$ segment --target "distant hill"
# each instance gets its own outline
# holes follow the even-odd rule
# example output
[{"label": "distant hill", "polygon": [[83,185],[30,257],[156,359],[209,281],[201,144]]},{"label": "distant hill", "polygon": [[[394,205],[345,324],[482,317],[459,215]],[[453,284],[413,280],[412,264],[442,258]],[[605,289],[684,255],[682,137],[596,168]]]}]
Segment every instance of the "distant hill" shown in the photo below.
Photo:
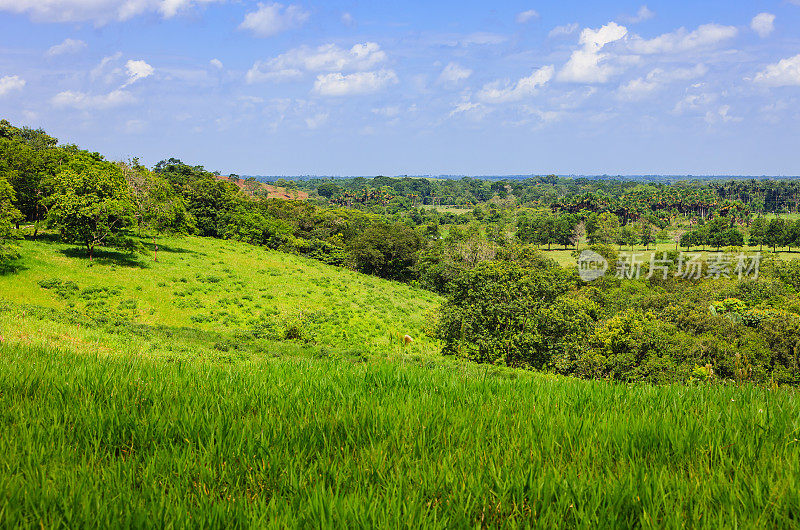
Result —
[{"label": "distant hill", "polygon": [[237,185],[243,192],[252,197],[259,197],[274,198],[288,200],[304,200],[308,198],[309,194],[303,191],[279,187],[261,182],[253,178],[238,178],[219,175],[215,177],[217,180],[230,182]]}]

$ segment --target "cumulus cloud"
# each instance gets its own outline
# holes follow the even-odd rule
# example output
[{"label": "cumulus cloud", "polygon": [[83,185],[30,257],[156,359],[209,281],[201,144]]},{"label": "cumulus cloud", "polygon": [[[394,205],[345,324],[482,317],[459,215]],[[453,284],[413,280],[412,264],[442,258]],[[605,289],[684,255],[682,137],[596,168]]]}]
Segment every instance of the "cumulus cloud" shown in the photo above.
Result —
[{"label": "cumulus cloud", "polygon": [[16,75],[9,76],[0,77],[0,98],[14,91],[18,90],[22,90],[26,84],[26,80],[22,79]]},{"label": "cumulus cloud", "polygon": [[771,87],[794,86],[800,86],[800,54],[796,56],[782,60],[777,63],[769,65],[762,71],[756,74],[752,81],[762,85]]},{"label": "cumulus cloud", "polygon": [[768,13],[760,13],[753,18],[750,25],[751,29],[757,33],[761,38],[765,38],[771,34],[774,30],[775,15]]},{"label": "cumulus cloud", "polygon": [[650,72],[646,76],[634,79],[625,84],[620,87],[617,94],[621,99],[634,100],[642,99],[668,84],[677,81],[694,79],[703,76],[708,72],[708,68],[703,64],[699,64],[692,68],[678,68],[671,70],[665,70],[661,68],[654,69]]},{"label": "cumulus cloud", "polygon": [[87,47],[87,45],[84,41],[75,39],[67,38],[61,43],[53,46],[46,51],[46,56],[51,57],[61,55],[78,53]]},{"label": "cumulus cloud", "polygon": [[700,25],[696,30],[689,32],[683,27],[674,32],[663,34],[648,41],[637,36],[630,40],[630,49],[636,53],[645,55],[652,54],[664,54],[688,52],[715,46],[727,40],[734,38],[738,33],[738,28],[731,26],[724,26],[716,24]]},{"label": "cumulus cloud", "polygon": [[156,13],[165,18],[173,17],[182,11],[197,5],[223,1],[225,0],[0,0],[0,10],[18,14],[27,14],[34,22],[75,22],[90,21],[98,25],[103,25],[113,21],[124,21],[143,14]]},{"label": "cumulus cloud", "polygon": [[398,82],[395,72],[388,70],[379,70],[381,71],[359,72],[346,75],[339,72],[318,75],[314,84],[313,91],[319,95],[328,96],[338,96],[361,95],[374,93]]},{"label": "cumulus cloud", "polygon": [[104,110],[134,103],[135,99],[129,92],[119,89],[106,94],[94,95],[76,91],[65,91],[58,94],[52,98],[51,102],[55,107],[64,108],[74,108],[80,110]]},{"label": "cumulus cloud", "polygon": [[516,22],[520,24],[524,24],[530,21],[539,17],[538,11],[531,9],[518,13],[515,18]]},{"label": "cumulus cloud", "polygon": [[285,6],[278,3],[267,4],[259,3],[257,10],[246,14],[244,20],[238,28],[245,30],[249,30],[259,37],[270,37],[285,31],[296,28],[302,25],[309,19],[310,15],[307,11],[296,5]]},{"label": "cumulus cloud", "polygon": [[530,76],[519,79],[516,83],[500,82],[495,82],[485,85],[482,90],[478,93],[478,98],[487,103],[503,103],[517,101],[536,94],[538,88],[544,85],[552,79],[555,70],[553,66],[549,65],[540,68],[532,73]]},{"label": "cumulus cloud", "polygon": [[268,61],[256,61],[246,76],[247,83],[263,81],[277,81],[298,78],[307,72],[335,72],[368,70],[386,61],[386,53],[381,50],[379,45],[373,42],[368,42],[363,44],[357,44],[348,50],[333,44],[324,45],[314,48],[304,46],[291,50]]},{"label": "cumulus cloud", "polygon": [[576,32],[579,28],[579,23],[571,23],[569,24],[556,26],[550,31],[548,37],[553,38],[561,37],[570,35]]},{"label": "cumulus cloud", "polygon": [[625,17],[622,19],[626,22],[633,24],[639,23],[653,18],[655,17],[655,13],[649,9],[646,5],[642,5],[639,9],[636,15],[632,16]]},{"label": "cumulus cloud", "polygon": [[219,59],[215,58],[214,58],[209,61],[209,64],[215,68],[219,69],[223,69],[224,65],[223,64]]},{"label": "cumulus cloud", "polygon": [[454,85],[469,78],[473,72],[471,69],[462,67],[456,63],[451,62],[443,69],[436,83],[448,85]]},{"label": "cumulus cloud", "polygon": [[608,81],[611,76],[617,73],[617,68],[607,62],[609,55],[601,51],[608,44],[624,39],[628,32],[626,27],[611,22],[598,29],[587,28],[582,31],[579,41],[581,48],[573,52],[570,58],[558,75],[558,80],[566,82],[593,83],[603,83]]},{"label": "cumulus cloud", "polygon": [[130,85],[138,80],[146,78],[150,76],[154,73],[154,68],[143,60],[128,60],[126,64],[126,69],[129,79],[123,86],[123,88]]}]

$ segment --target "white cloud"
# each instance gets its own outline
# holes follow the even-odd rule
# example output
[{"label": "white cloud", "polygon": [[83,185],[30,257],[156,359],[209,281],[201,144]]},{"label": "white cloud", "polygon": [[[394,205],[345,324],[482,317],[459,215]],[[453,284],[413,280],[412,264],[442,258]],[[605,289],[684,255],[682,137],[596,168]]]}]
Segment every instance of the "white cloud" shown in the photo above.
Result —
[{"label": "white cloud", "polygon": [[456,63],[450,62],[442,71],[437,81],[439,84],[452,85],[458,84],[460,82],[469,78],[473,72],[473,70],[462,67]]},{"label": "white cloud", "polygon": [[462,115],[467,118],[474,121],[481,121],[490,111],[490,109],[478,103],[474,103],[468,100],[465,100],[455,106],[449,114],[450,119],[455,116]]},{"label": "white cloud", "polygon": [[51,103],[56,107],[66,108],[69,107],[81,110],[104,110],[128,104],[135,102],[135,98],[129,92],[119,89],[106,94],[96,95],[90,95],[82,92],[72,91],[61,92],[52,98]]},{"label": "white cloud", "polygon": [[4,96],[13,91],[18,90],[22,90],[26,84],[26,81],[20,78],[16,75],[0,77],[0,97]]},{"label": "white cloud", "polygon": [[27,14],[34,22],[72,22],[91,21],[97,25],[103,25],[113,21],[125,21],[137,16],[156,12],[165,18],[170,18],[185,10],[197,5],[217,2],[225,0],[0,0],[0,10],[18,14]]},{"label": "white cloud", "polygon": [[699,64],[693,68],[679,68],[672,70],[666,70],[659,68],[654,69],[644,77],[636,78],[621,86],[620,87],[617,94],[621,99],[632,100],[637,100],[642,99],[668,84],[677,81],[693,79],[704,76],[708,72],[708,68],[704,64]]},{"label": "white cloud", "polygon": [[390,70],[379,70],[381,71],[359,72],[345,75],[339,72],[318,75],[315,81],[313,91],[319,95],[328,96],[337,96],[360,95],[374,93],[398,82],[396,74]]},{"label": "white cloud", "polygon": [[300,26],[308,20],[310,15],[307,11],[296,5],[285,6],[278,3],[267,4],[259,3],[257,10],[246,14],[244,20],[238,28],[251,31],[258,37],[270,37],[280,33]]},{"label": "white cloud", "polygon": [[346,12],[342,14],[341,19],[342,23],[346,26],[350,27],[354,27],[356,26],[356,22],[354,18],[350,13]]},{"label": "white cloud", "polygon": [[122,58],[122,52],[117,52],[114,54],[103,58],[97,66],[90,71],[90,78],[93,82],[102,77],[106,83],[110,83],[116,81],[124,75],[121,68],[117,67],[114,67],[109,70],[110,66]]},{"label": "white cloud", "polygon": [[126,121],[124,129],[126,133],[131,134],[139,134],[144,132],[147,128],[148,123],[143,120],[135,119],[130,120]]},{"label": "white cloud", "polygon": [[215,68],[219,69],[223,69],[224,65],[223,64],[219,59],[215,58],[214,58],[209,61],[209,64]]},{"label": "white cloud", "polygon": [[318,113],[313,116],[306,118],[305,122],[309,129],[313,130],[318,128],[326,123],[329,117],[329,113]]},{"label": "white cloud", "polygon": [[761,38],[765,38],[771,34],[774,30],[775,15],[768,13],[760,13],[753,18],[750,25],[751,29],[757,33]]},{"label": "white cloud", "polygon": [[310,48],[305,46],[293,49],[268,61],[256,61],[247,74],[246,79],[248,83],[263,81],[278,81],[301,77],[306,72],[334,72],[367,70],[378,65],[386,60],[386,54],[381,50],[379,45],[373,42],[368,42],[363,44],[357,44],[348,50],[340,48],[335,44],[322,45],[316,48]]},{"label": "white cloud", "polygon": [[764,70],[756,74],[752,81],[770,87],[793,86],[800,86],[800,54],[796,56],[782,60],[777,63],[768,65]]},{"label": "white cloud", "polygon": [[647,40],[637,36],[631,39],[630,44],[631,51],[641,54],[659,54],[689,52],[699,49],[712,47],[724,41],[734,38],[738,33],[738,28],[731,26],[724,26],[716,24],[700,25],[696,30],[689,32],[683,27],[674,32],[663,34],[653,39]]},{"label": "white cloud", "polygon": [[128,81],[123,86],[123,88],[130,85],[138,80],[146,78],[150,76],[154,73],[154,68],[143,60],[128,60],[126,64],[126,70],[129,77]]},{"label": "white cloud", "polygon": [[485,85],[482,90],[478,93],[478,98],[483,101],[489,103],[503,103],[517,101],[536,94],[538,88],[544,85],[551,80],[554,74],[554,67],[550,65],[542,67],[535,71],[530,76],[519,79],[515,84],[496,82]]},{"label": "white cloud", "polygon": [[554,27],[549,33],[548,38],[554,38],[571,35],[579,29],[579,23],[569,23],[571,24],[562,25]]},{"label": "white cloud", "polygon": [[683,114],[692,111],[696,111],[702,108],[706,108],[717,100],[717,95],[705,93],[698,94],[689,94],[675,104],[673,111],[676,114]]},{"label": "white cloud", "polygon": [[636,15],[632,16],[625,17],[622,19],[626,22],[633,24],[639,23],[653,18],[655,17],[655,13],[649,9],[646,5],[642,5],[639,9]]},{"label": "white cloud", "polygon": [[65,54],[72,54],[77,53],[86,48],[88,46],[84,41],[68,38],[61,43],[53,46],[46,52],[47,57],[52,57]]},{"label": "white cloud", "polygon": [[532,9],[518,13],[514,20],[519,24],[524,24],[530,21],[539,17],[538,12]]},{"label": "white cloud", "polygon": [[378,115],[383,116],[388,118],[392,118],[396,117],[400,114],[401,110],[398,106],[388,106],[390,107],[376,108],[372,108],[372,113]]},{"label": "white cloud", "polygon": [[607,62],[609,55],[601,52],[606,45],[623,39],[628,32],[626,27],[611,22],[598,29],[585,28],[581,33],[579,43],[583,47],[573,52],[569,60],[558,75],[558,81],[588,83],[603,83],[608,81],[611,76],[617,73],[618,69]]},{"label": "white cloud", "polygon": [[730,115],[731,105],[721,105],[717,110],[706,112],[705,121],[710,125],[718,123],[741,122],[743,118]]}]

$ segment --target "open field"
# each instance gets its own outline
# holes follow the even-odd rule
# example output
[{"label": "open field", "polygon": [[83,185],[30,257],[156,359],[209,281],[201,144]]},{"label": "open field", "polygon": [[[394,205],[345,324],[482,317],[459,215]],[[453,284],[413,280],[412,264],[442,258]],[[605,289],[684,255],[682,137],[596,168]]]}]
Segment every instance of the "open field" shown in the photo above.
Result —
[{"label": "open field", "polygon": [[[796,390],[716,383],[656,387],[580,380],[464,361],[438,354],[440,345],[423,335],[429,312],[441,299],[431,293],[299,257],[232,242],[192,237],[162,240],[158,258],[101,251],[92,266],[75,247],[50,241],[25,242],[18,271],[0,277],[0,519],[8,527],[358,527],[633,527],[793,527],[800,510],[800,404]],[[397,339],[400,333],[412,333],[416,341],[404,348]]]},{"label": "open field", "polygon": [[219,527],[223,526],[456,527],[533,524],[543,527],[792,527],[800,510],[800,404],[795,392],[731,386],[670,387],[628,386],[549,377],[501,369],[425,361],[405,362],[292,359],[230,363],[164,361],[74,353],[48,348],[0,345],[0,516],[8,527]]},{"label": "open field", "polygon": [[[159,262],[152,262],[152,256],[135,256],[113,252],[101,253],[91,267],[80,248],[51,241],[23,242],[23,258],[16,273],[0,276],[0,298],[20,308],[26,306],[50,309],[62,315],[97,317],[102,320],[165,330],[175,336],[188,331],[224,342],[235,343],[237,335],[255,330],[260,337],[269,340],[293,338],[306,343],[346,350],[358,350],[365,354],[396,348],[398,335],[410,334],[416,341],[408,347],[415,353],[438,354],[438,345],[426,338],[423,332],[427,313],[439,303],[437,295],[401,284],[326,265],[314,260],[267,250],[249,245],[206,238],[192,237],[160,241]],[[6,324],[4,331],[7,340],[16,340],[25,324],[12,312],[5,317],[18,320],[17,324]]]}]

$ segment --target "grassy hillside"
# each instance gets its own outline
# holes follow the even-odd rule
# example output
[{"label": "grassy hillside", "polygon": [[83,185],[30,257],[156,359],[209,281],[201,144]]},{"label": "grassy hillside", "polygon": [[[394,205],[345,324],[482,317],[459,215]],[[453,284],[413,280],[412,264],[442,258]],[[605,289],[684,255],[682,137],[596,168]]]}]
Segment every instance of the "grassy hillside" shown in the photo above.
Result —
[{"label": "grassy hillside", "polygon": [[[439,299],[430,293],[297,257],[211,238],[163,240],[159,258],[102,252],[92,265],[73,247],[50,241],[25,242],[18,271],[0,276],[0,526],[7,527],[376,527],[671,527],[793,527],[800,512],[800,407],[797,390],[721,384],[650,387],[556,377],[440,357],[437,345],[421,333]],[[404,348],[397,337],[407,332],[417,340]]]},{"label": "grassy hillside", "polygon": [[192,237],[160,241],[159,259],[113,252],[100,253],[91,266],[81,249],[51,241],[22,242],[23,258],[16,273],[0,275],[0,301],[6,302],[0,313],[0,332],[10,343],[46,342],[37,330],[53,326],[57,335],[65,325],[78,335],[98,321],[109,331],[122,326],[139,332],[140,339],[152,342],[150,349],[164,351],[164,341],[182,343],[224,351],[236,350],[250,335],[267,342],[300,344],[362,354],[391,353],[399,348],[398,336],[409,334],[415,339],[405,353],[435,354],[439,347],[424,336],[427,313],[439,303],[437,295],[397,283],[322,264],[317,261],[234,242]]},{"label": "grassy hillside", "polygon": [[233,363],[170,363],[136,358],[70,354],[53,349],[0,345],[0,519],[7,527],[331,527],[460,527],[536,525],[542,527],[648,528],[793,527],[800,512],[800,404],[795,393],[734,386],[671,387],[628,386],[547,377],[483,367],[390,362],[374,359],[358,363],[340,360],[296,359]]}]

